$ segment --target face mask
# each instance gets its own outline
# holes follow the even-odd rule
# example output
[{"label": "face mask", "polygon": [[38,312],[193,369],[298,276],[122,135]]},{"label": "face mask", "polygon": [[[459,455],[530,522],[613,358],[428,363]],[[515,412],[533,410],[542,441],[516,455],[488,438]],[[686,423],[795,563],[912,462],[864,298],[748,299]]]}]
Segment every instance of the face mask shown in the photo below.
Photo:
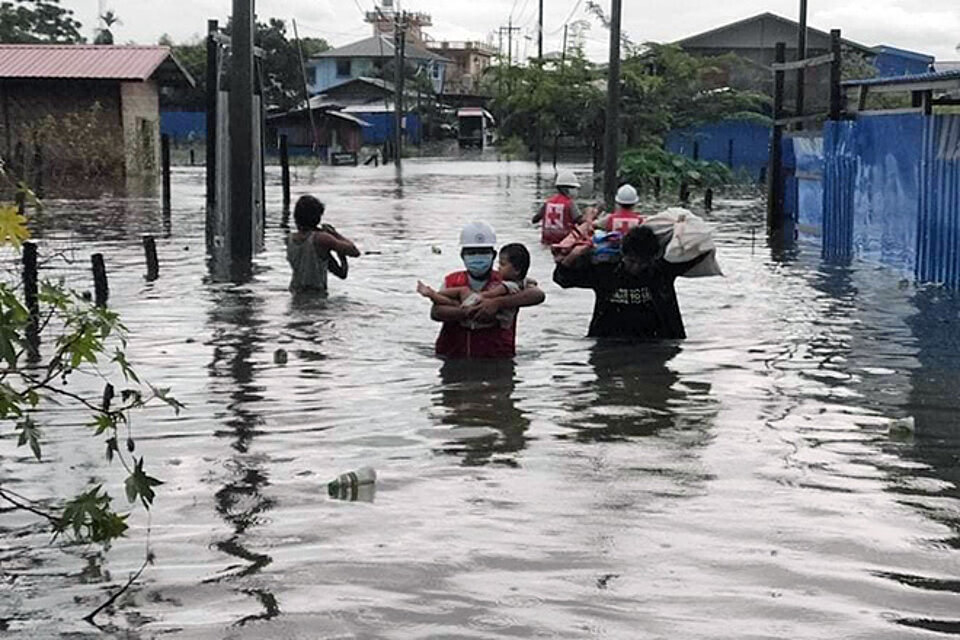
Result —
[{"label": "face mask", "polygon": [[576,199],[579,195],[579,189],[577,188],[569,188],[567,192],[568,197],[572,199]]},{"label": "face mask", "polygon": [[490,254],[478,254],[462,256],[463,262],[469,274],[477,279],[487,274],[492,268],[494,255]]}]

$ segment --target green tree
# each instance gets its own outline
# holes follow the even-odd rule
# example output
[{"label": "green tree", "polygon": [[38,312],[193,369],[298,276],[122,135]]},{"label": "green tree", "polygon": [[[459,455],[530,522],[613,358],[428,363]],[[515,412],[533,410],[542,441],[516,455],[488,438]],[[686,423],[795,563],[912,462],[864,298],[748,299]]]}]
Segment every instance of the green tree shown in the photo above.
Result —
[{"label": "green tree", "polygon": [[73,18],[73,11],[60,6],[60,0],[16,0],[0,2],[0,43],[81,43],[83,39],[80,33],[81,23]]},{"label": "green tree", "polygon": [[101,45],[114,45],[114,37],[111,29],[114,24],[122,24],[119,18],[113,10],[107,10],[100,18],[105,26],[99,29],[95,38],[94,44]]}]

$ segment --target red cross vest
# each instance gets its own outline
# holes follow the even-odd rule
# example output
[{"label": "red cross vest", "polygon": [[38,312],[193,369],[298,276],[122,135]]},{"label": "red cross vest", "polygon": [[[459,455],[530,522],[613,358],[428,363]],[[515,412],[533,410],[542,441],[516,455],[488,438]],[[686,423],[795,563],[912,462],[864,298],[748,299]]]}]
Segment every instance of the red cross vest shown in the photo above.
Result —
[{"label": "red cross vest", "polygon": [[545,244],[554,244],[560,242],[573,230],[575,222],[573,215],[573,201],[564,194],[558,193],[544,203],[544,213],[541,223],[541,241]]},{"label": "red cross vest", "polygon": [[609,232],[617,232],[625,235],[634,227],[643,223],[645,217],[627,210],[617,210],[606,218],[606,230]]},{"label": "red cross vest", "polygon": [[[509,328],[502,328],[499,323],[491,327],[471,330],[456,322],[447,322],[443,324],[435,345],[436,355],[446,358],[512,358],[515,354],[516,315],[513,322]],[[459,271],[447,275],[444,280],[444,288],[462,287],[470,285],[467,271]],[[483,288],[484,291],[502,281],[498,272],[493,271],[490,279]]]}]

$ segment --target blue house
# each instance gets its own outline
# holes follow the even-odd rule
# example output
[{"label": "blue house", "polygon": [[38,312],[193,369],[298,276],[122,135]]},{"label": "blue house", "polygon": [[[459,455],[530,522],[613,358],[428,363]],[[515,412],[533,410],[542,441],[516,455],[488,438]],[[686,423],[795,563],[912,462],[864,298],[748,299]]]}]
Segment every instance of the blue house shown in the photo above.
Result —
[{"label": "blue house", "polygon": [[[311,94],[323,93],[327,89],[355,78],[375,76],[379,75],[386,64],[394,59],[395,51],[392,38],[381,35],[376,35],[372,37],[324,52],[310,59],[307,63],[308,88]],[[404,51],[407,62],[414,65],[431,79],[435,93],[439,94],[443,93],[446,67],[451,61],[424,48],[412,40],[407,40]]]}]

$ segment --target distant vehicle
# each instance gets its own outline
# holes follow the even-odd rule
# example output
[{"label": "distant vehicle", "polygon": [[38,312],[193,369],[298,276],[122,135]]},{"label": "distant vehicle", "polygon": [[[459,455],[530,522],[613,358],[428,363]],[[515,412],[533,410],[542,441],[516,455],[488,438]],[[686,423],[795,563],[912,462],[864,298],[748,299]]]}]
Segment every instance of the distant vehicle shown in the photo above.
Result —
[{"label": "distant vehicle", "polygon": [[483,108],[475,107],[460,108],[457,113],[459,134],[458,141],[461,148],[475,147],[481,149],[493,143],[495,120],[491,114]]}]

